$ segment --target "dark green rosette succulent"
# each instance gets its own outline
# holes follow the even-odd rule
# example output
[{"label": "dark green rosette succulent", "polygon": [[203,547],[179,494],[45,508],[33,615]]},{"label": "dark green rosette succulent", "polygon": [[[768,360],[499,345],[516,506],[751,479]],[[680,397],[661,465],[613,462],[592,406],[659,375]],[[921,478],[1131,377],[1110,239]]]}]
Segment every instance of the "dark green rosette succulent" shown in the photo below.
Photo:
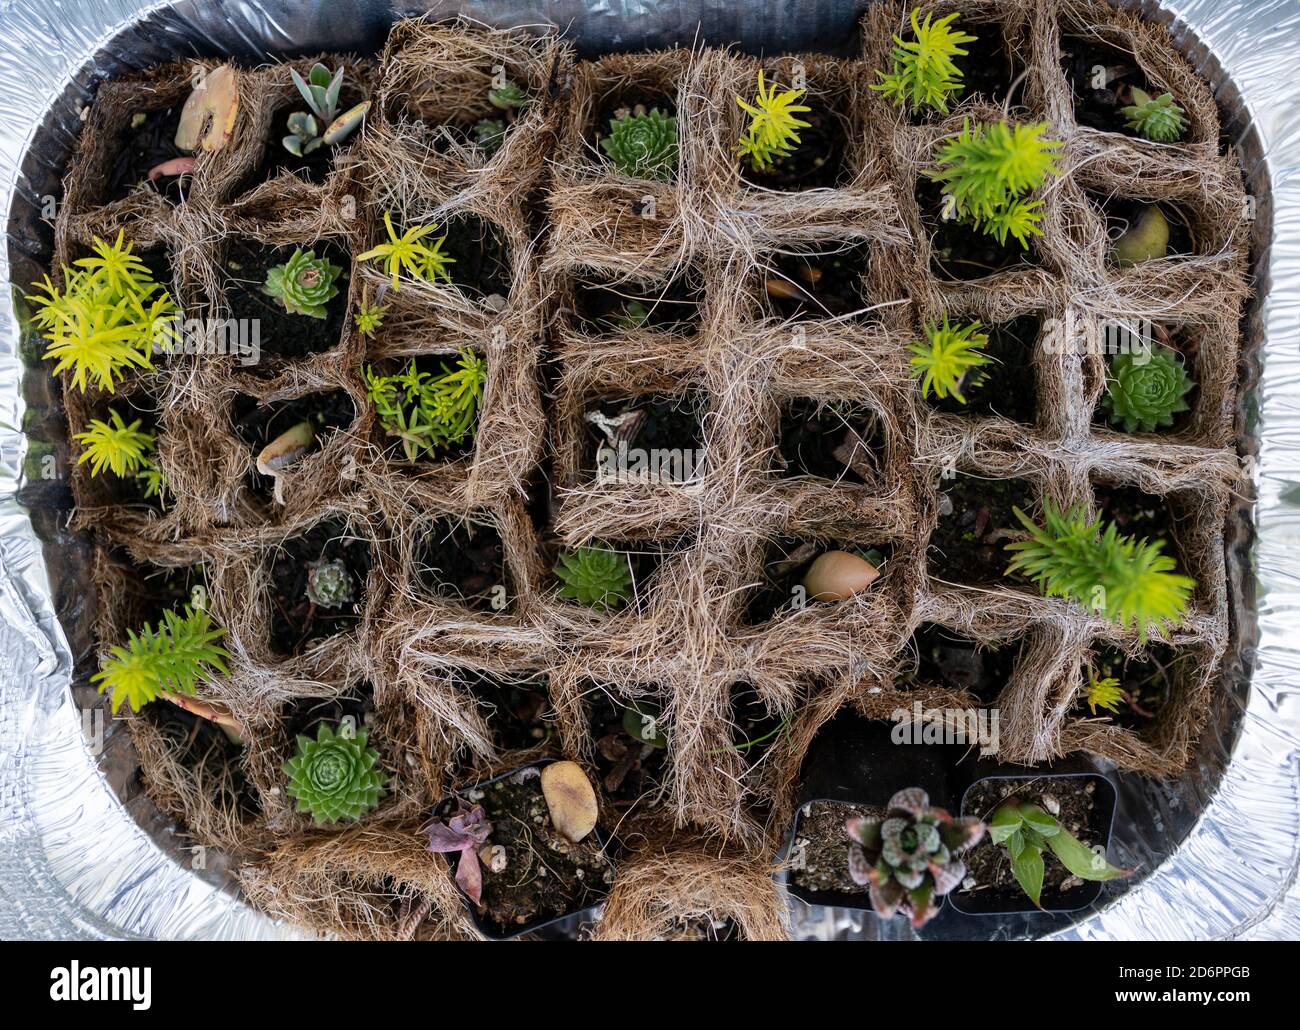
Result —
[{"label": "dark green rosette succulent", "polygon": [[327,318],[326,305],[340,292],[336,283],[343,270],[324,258],[316,258],[314,251],[297,249],[287,262],[269,269],[263,292],[274,298],[291,314],[302,314],[321,319]]},{"label": "dark green rosette succulent", "polygon": [[309,566],[306,588],[306,594],[309,600],[320,607],[329,608],[338,608],[352,600],[352,578],[345,563],[338,559],[330,561],[319,561]]},{"label": "dark green rosette succulent", "polygon": [[882,818],[852,817],[845,821],[849,839],[849,873],[856,884],[869,887],[873,909],[883,918],[889,918],[901,910],[909,916],[914,927],[924,926],[938,911],[941,897],[956,888],[965,877],[965,865],[959,856],[978,843],[985,833],[985,823],[974,817],[954,818],[941,808],[930,807],[927,793],[922,788],[907,788],[893,795]]},{"label": "dark green rosette succulent", "polygon": [[289,780],[287,793],[297,801],[298,812],[311,815],[317,825],[331,824],[341,820],[356,821],[366,812],[376,807],[386,785],[386,778],[377,767],[379,755],[367,743],[367,728],[360,728],[350,735],[321,723],[315,740],[305,736],[297,736],[297,754],[282,767]]},{"label": "dark green rosette succulent", "polygon": [[627,560],[616,552],[597,546],[583,546],[562,555],[554,571],[564,585],[560,591],[561,597],[577,601],[588,606],[607,610],[622,607],[630,598],[633,583]]},{"label": "dark green rosette succulent", "polygon": [[599,142],[607,156],[620,172],[629,176],[670,181],[678,166],[677,123],[675,117],[665,115],[657,108],[647,111],[639,105],[631,111],[622,111],[610,121],[610,133]]},{"label": "dark green rosette succulent", "polygon": [[1121,425],[1125,432],[1150,432],[1173,424],[1175,414],[1189,410],[1186,395],[1194,385],[1179,359],[1163,348],[1138,354],[1119,354],[1112,360],[1101,405],[1110,422]]}]

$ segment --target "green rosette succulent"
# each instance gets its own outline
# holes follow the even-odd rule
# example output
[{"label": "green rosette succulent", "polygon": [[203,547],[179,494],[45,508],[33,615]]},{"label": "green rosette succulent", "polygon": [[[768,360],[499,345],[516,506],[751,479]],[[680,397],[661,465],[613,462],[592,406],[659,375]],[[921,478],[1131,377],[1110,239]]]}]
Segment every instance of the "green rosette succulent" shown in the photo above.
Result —
[{"label": "green rosette succulent", "polygon": [[1187,125],[1183,109],[1175,103],[1171,94],[1166,92],[1157,97],[1153,97],[1139,88],[1134,87],[1132,91],[1134,103],[1120,109],[1126,120],[1126,126],[1145,138],[1160,142],[1174,142],[1184,134]]},{"label": "green rosette succulent", "polygon": [[560,597],[577,601],[590,607],[608,610],[621,607],[630,599],[633,582],[626,559],[616,552],[597,546],[585,546],[563,554],[554,572],[564,585],[560,591]]},{"label": "green rosette succulent", "polygon": [[340,292],[336,282],[342,273],[342,267],[331,264],[326,258],[317,258],[312,250],[297,249],[287,262],[269,269],[263,292],[274,298],[291,314],[302,314],[321,319],[327,318],[326,305]]},{"label": "green rosette succulent", "polygon": [[647,111],[640,105],[632,111],[622,111],[610,121],[610,133],[599,142],[607,156],[620,172],[629,176],[670,181],[678,164],[677,123],[675,117],[665,115],[657,108]]},{"label": "green rosette succulent", "polygon": [[1113,357],[1106,383],[1106,391],[1101,400],[1102,407],[1110,422],[1121,425],[1125,432],[1150,432],[1173,424],[1175,414],[1189,410],[1186,395],[1194,385],[1179,359],[1166,349],[1157,349],[1141,354],[1121,354]]},{"label": "green rosette succulent", "polygon": [[338,559],[330,561],[322,561],[312,564],[309,568],[306,587],[307,598],[313,603],[323,608],[338,608],[352,599],[352,578],[345,563]]},{"label": "green rosette succulent", "polygon": [[977,817],[954,818],[943,809],[930,806],[928,795],[922,788],[907,788],[893,795],[882,818],[850,817],[845,824],[850,840],[848,861],[851,878],[860,886],[869,886],[873,909],[884,919],[902,911],[910,917],[913,927],[921,927],[938,913],[941,897],[953,890],[965,877],[965,864],[959,857],[983,838],[986,827]]},{"label": "green rosette succulent", "polygon": [[386,778],[377,767],[379,754],[367,744],[367,728],[360,728],[352,735],[321,723],[315,741],[306,736],[297,736],[297,753],[282,768],[289,781],[287,791],[297,802],[299,813],[310,814],[317,825],[331,824],[341,820],[356,821],[366,812],[376,807],[386,785]]}]

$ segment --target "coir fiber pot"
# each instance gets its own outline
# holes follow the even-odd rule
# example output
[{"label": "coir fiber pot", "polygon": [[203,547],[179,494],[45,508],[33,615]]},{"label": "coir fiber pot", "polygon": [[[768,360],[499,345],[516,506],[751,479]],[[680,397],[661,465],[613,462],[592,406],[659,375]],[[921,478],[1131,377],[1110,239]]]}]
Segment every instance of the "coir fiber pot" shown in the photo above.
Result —
[{"label": "coir fiber pot", "polygon": [[[1048,771],[1030,769],[1020,766],[978,762],[975,774],[961,794],[960,815],[981,815],[971,809],[969,799],[977,785],[991,781],[1008,782],[1041,780],[1093,782],[1096,786],[1094,803],[1097,807],[1096,825],[1104,828],[1104,854],[1109,852],[1117,805],[1117,784],[1113,774],[1088,767],[1088,762],[1063,763],[1066,767]],[[1057,902],[1044,897],[1042,906],[1036,906],[1023,891],[963,893],[959,888],[947,896],[952,908],[966,915],[995,916],[1024,913],[1072,913],[1088,909],[1096,904],[1103,890],[1103,882],[1086,880],[1083,886],[1074,890],[1068,900]]]},{"label": "coir fiber pot", "polygon": [[[502,933],[492,924],[484,920],[468,897],[464,897],[467,912],[478,930],[486,937],[493,940],[508,940],[541,930],[565,920],[591,911],[604,899],[603,895],[594,902],[554,915],[542,917]],[[540,770],[553,763],[556,759],[539,759],[456,791],[436,804],[432,813],[436,819],[447,814],[456,803],[473,804],[469,797],[494,784],[517,776],[530,769]],[[599,842],[602,855],[610,867],[614,866],[610,853],[614,843],[597,827],[592,830],[592,836]],[[459,859],[458,853],[444,853],[443,857],[453,871]]]},{"label": "coir fiber pot", "polygon": [[[844,714],[825,725],[811,744],[801,771],[798,805],[785,848],[785,856],[791,854],[802,817],[811,803],[820,801],[884,808],[895,793],[905,788],[920,787],[926,791],[932,805],[949,809],[957,798],[954,771],[967,749],[962,745],[910,743],[909,724],[864,719],[856,714]],[[864,910],[871,910],[869,895],[830,891],[813,891],[788,882],[790,894],[809,904]],[[846,834],[844,842],[846,861],[849,840]]]}]

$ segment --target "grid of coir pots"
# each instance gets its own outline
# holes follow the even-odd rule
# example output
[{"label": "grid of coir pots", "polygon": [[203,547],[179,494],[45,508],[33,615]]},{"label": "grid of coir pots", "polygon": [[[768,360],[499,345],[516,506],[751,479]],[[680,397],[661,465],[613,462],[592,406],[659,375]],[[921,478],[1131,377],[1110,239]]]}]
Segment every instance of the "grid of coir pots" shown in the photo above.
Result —
[{"label": "grid of coir pots", "polygon": [[[89,114],[56,229],[55,267],[122,229],[191,315],[261,319],[261,361],[182,353],[131,379],[112,399],[158,430],[161,467],[173,490],[165,508],[74,464],[75,525],[92,533],[98,653],[201,591],[230,653],[229,673],[202,688],[246,728],[242,746],[181,709],[159,702],[126,719],[149,795],[199,844],[231,857],[248,898],[272,913],[348,936],[428,938],[477,932],[447,866],[418,832],[440,799],[541,758],[577,759],[597,784],[609,857],[552,891],[567,869],[554,855],[509,885],[525,897],[497,932],[607,900],[596,936],[782,936],[785,900],[771,873],[802,795],[800,768],[822,729],[847,719],[886,720],[897,708],[997,709],[1001,760],[1037,767],[1082,754],[1160,778],[1182,770],[1205,720],[1230,634],[1223,533],[1238,472],[1234,421],[1240,310],[1247,293],[1241,174],[1221,142],[1213,99],[1157,28],[1089,4],[925,4],[988,41],[978,78],[948,117],[909,118],[868,88],[904,15],[889,3],[869,10],[861,59],[677,51],[576,60],[563,43],[451,24],[399,23],[378,60],[345,58],[348,88],[375,105],[349,144],[297,161],[279,147],[282,122],[297,100],[286,64],[238,71],[241,114],[229,145],[199,158],[184,189],[131,188],[166,152],[194,70],[180,64],[102,86]],[[1135,534],[1159,538],[1197,584],[1186,621],[1167,638],[1145,642],[1004,572],[1015,506],[1037,514],[1045,503],[1085,505]],[[937,141],[971,118],[1004,115],[1050,122],[1064,173],[1044,191],[1044,234],[1026,251],[979,244],[942,216],[922,172]],[[472,442],[436,459],[408,462],[376,423],[361,368],[429,367],[467,346],[487,359],[486,393]],[[1183,355],[1196,384],[1189,411],[1161,434],[1120,434],[1098,415],[1106,358],[1052,343],[1064,328],[1146,318]],[[324,829],[294,811],[283,771],[297,736],[351,716],[365,725],[390,784],[377,810]],[[1186,141],[1171,147],[1089,124],[1074,70],[1108,48],[1127,54],[1154,88],[1175,91],[1189,117]],[[759,179],[735,162],[743,96],[761,71],[783,84],[803,71],[813,112],[811,158],[783,176]],[[456,260],[451,283],[403,282],[373,339],[352,328],[359,297],[386,279],[353,256],[382,239],[384,211],[401,224],[438,223]],[[909,373],[907,345],[944,313],[986,324],[997,363],[965,407],[923,399]],[[615,108],[640,103],[676,114],[682,162],[671,184],[616,175],[595,143]],[[587,415],[642,411],[642,444],[704,453],[691,482],[616,482],[597,473],[598,426]],[[349,277],[324,321],[293,319],[258,293],[265,271],[301,245],[328,255]],[[627,555],[635,579],[632,603],[607,613],[560,598],[552,569],[560,550],[596,540]],[[831,547],[860,549],[880,565],[880,580],[846,602],[799,604],[795,586],[812,555]],[[1107,262],[1109,242],[1134,203],[1159,201],[1175,223],[1171,256],[1122,270]],[[533,98],[489,161],[457,135],[479,117],[497,64]],[[283,504],[253,463],[259,448],[302,418],[315,420],[320,446],[282,476]],[[319,559],[343,560],[358,587],[352,604],[330,611],[305,602],[304,570]],[[1132,689],[1133,709],[1099,719],[1079,703],[1089,669],[1112,674]],[[105,393],[63,392],[71,432],[106,414]],[[627,711],[655,712],[667,746],[652,746],[626,730]],[[639,328],[622,329],[608,316],[631,296],[650,312]],[[772,274],[818,289],[769,292]]]}]

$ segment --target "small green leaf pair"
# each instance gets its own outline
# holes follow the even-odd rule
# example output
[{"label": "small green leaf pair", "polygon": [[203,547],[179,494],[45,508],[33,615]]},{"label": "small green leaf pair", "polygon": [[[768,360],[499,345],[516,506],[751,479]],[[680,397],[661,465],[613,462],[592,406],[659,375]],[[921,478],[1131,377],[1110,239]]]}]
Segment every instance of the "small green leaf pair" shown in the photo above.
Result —
[{"label": "small green leaf pair", "polygon": [[1043,852],[1048,847],[1067,870],[1081,879],[1092,881],[1104,881],[1129,875],[1131,871],[1122,870],[1110,865],[1103,855],[1093,850],[1069,833],[1057,819],[1037,804],[1011,798],[998,807],[989,824],[990,841],[1006,848],[1016,880],[1035,905],[1040,907],[1045,871]]},{"label": "small green leaf pair", "polygon": [[289,116],[287,124],[290,133],[281,141],[287,151],[298,157],[306,157],[324,144],[335,145],[342,142],[355,131],[370,108],[372,102],[366,101],[340,114],[338,105],[345,69],[341,66],[332,73],[322,64],[318,63],[311,69],[307,81],[294,69],[289,69],[294,84],[309,106],[310,110],[295,112]]}]

